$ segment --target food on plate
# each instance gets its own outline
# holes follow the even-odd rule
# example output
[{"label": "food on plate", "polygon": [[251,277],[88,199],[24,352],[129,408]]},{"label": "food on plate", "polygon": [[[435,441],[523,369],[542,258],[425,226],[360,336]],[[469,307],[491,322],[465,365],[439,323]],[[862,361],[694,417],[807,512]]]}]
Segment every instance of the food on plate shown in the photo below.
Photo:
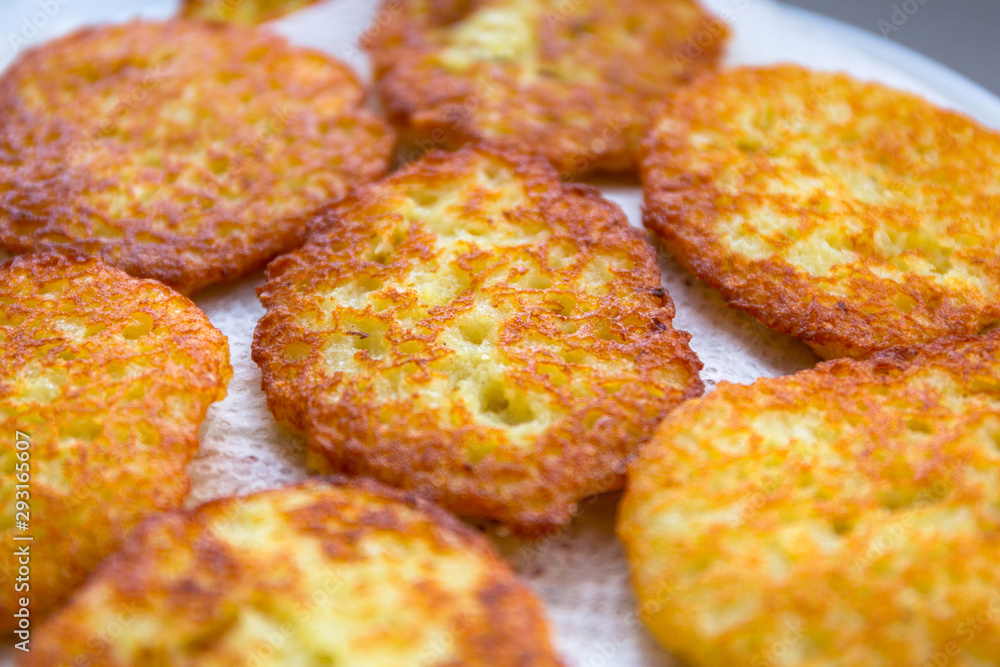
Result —
[{"label": "food on plate", "polygon": [[777,331],[801,338],[826,359],[844,356],[864,358],[886,347],[924,343],[941,336],[976,334],[1000,323],[1000,135],[964,116],[938,108],[916,96],[838,74],[812,72],[792,65],[766,68],[741,68],[704,78],[671,96],[644,142],[645,225],[697,276],[720,291],[726,300]]},{"label": "food on plate", "polygon": [[272,261],[259,295],[267,311],[254,332],[253,359],[260,365],[269,406],[278,420],[305,434],[313,470],[369,475],[432,498],[459,514],[499,520],[524,534],[542,533],[569,522],[579,498],[621,487],[626,464],[664,416],[681,401],[702,393],[698,360],[688,346],[689,335],[672,329],[673,303],[663,288],[653,248],[628,223],[621,209],[589,186],[560,184],[555,171],[545,161],[481,145],[450,154],[437,151],[383,180],[357,190],[317,217],[314,234],[303,248]]},{"label": "food on plate", "polygon": [[184,0],[181,10],[181,16],[185,18],[234,23],[245,26],[253,26],[271,20],[276,19],[317,2],[319,0]]},{"label": "food on plate", "polygon": [[119,553],[107,559],[60,613],[43,625],[23,665],[74,664],[73,659],[84,656],[88,665],[360,665],[409,665],[556,666],[561,664],[553,650],[542,605],[482,536],[432,504],[367,480],[350,482],[338,479],[310,481],[296,486],[212,502],[191,510],[166,513],[141,525]]},{"label": "food on plate", "polygon": [[30,625],[37,628],[37,621],[61,602],[146,516],[180,506],[190,486],[184,469],[198,448],[197,432],[209,405],[224,396],[231,373],[227,340],[190,301],[156,281],[135,279],[94,259],[72,259],[56,255],[23,255],[0,265],[0,422],[4,435],[0,458],[3,482],[0,486],[0,533],[11,550],[27,547],[26,563],[12,556],[0,559],[0,634],[17,629],[21,597],[30,599]]},{"label": "food on plate", "polygon": [[443,0],[385,0],[374,22],[361,39],[372,58],[378,90],[391,118],[408,133],[417,151],[450,147],[473,141],[505,141],[518,151],[544,153],[566,178],[597,171],[634,171],[638,164],[638,145],[650,113],[666,94],[702,72],[715,68],[729,36],[727,26],[694,0]]},{"label": "food on plate", "polygon": [[302,242],[303,216],[324,202],[341,197],[351,185],[375,179],[385,172],[394,141],[391,127],[363,108],[365,93],[349,67],[319,52],[289,45],[283,38],[264,31],[176,19],[165,23],[140,22],[87,28],[23,53],[0,80],[0,245],[12,251],[52,250],[85,252],[140,277],[155,278],[184,293],[215,282],[233,279],[264,265],[271,257]]},{"label": "food on plate", "polygon": [[643,619],[659,641],[689,665],[983,665],[1000,653],[1000,421],[1000,331],[980,337],[945,337],[922,348],[893,348],[864,361],[841,359],[784,378],[759,380],[751,387],[722,383],[714,393],[683,405],[671,414],[631,467],[617,530],[625,545]]}]

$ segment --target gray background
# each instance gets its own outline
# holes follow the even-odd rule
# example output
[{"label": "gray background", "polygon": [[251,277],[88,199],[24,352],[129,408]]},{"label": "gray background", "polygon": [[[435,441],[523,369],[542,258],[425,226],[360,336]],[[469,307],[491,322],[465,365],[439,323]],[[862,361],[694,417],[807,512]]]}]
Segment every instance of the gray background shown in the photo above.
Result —
[{"label": "gray background", "polygon": [[[855,25],[880,37],[884,31],[887,39],[919,51],[970,78],[996,94],[1000,94],[1000,0],[784,0],[787,4],[796,5]],[[0,38],[17,29],[20,22],[37,10],[42,3],[37,0],[0,0]],[[50,0],[44,4],[59,7],[51,23],[58,24],[65,14],[73,14],[91,4],[113,5],[117,10],[130,4],[147,4],[149,0]],[[6,39],[0,39],[0,66],[13,56]],[[44,29],[37,40],[45,39]]]},{"label": "gray background", "polygon": [[1000,0],[783,0],[788,4],[799,6],[855,25],[875,34],[923,53],[1000,95]]}]

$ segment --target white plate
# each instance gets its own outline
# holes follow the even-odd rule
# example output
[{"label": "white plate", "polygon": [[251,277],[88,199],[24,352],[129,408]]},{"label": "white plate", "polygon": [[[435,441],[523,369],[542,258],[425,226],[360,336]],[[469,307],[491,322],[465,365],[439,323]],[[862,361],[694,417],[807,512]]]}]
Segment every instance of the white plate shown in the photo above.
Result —
[{"label": "white plate", "polygon": [[[675,664],[645,633],[635,617],[623,555],[612,531],[615,495],[606,495],[583,503],[579,518],[561,535],[532,544],[514,544],[500,539],[502,549],[547,602],[558,645],[570,665],[590,667]],[[734,25],[734,37],[727,62],[733,64],[790,61],[822,69],[842,69],[858,76],[913,90],[937,102],[968,113],[987,125],[1000,128],[1000,101],[975,84],[936,63],[885,40],[825,18],[767,0],[706,0],[706,4]],[[200,293],[195,300],[229,338],[235,373],[226,399],[212,408],[201,434],[201,453],[189,468],[194,484],[191,503],[222,495],[248,492],[304,477],[302,442],[273,422],[260,391],[260,374],[248,354],[253,328],[262,311],[252,290],[262,280],[259,274],[238,283],[214,287]],[[692,346],[706,364],[703,376],[709,389],[721,379],[743,383],[812,366],[817,359],[800,343],[767,330],[742,313],[727,309],[718,295],[678,269],[669,258],[662,258],[664,282],[678,306],[675,326],[693,333]],[[0,67],[14,58],[14,48],[41,41],[84,24],[141,14],[155,19],[171,15],[175,6],[171,1],[139,6],[124,0],[107,0],[99,5],[69,0],[12,0],[0,15]],[[375,14],[375,0],[329,0],[274,23],[276,28],[295,42],[329,51],[367,74],[365,58],[353,45]],[[605,193],[622,205],[633,224],[639,226],[639,187],[603,186]],[[0,665],[10,664],[12,651],[0,657]]]},{"label": "white plate", "polygon": [[1000,98],[978,84],[949,68],[930,58],[894,42],[824,16],[794,6],[784,6],[783,10],[791,24],[798,24],[807,30],[817,30],[848,48],[868,55],[912,77],[922,81],[952,103],[955,108],[968,114],[990,127],[1000,129]]}]

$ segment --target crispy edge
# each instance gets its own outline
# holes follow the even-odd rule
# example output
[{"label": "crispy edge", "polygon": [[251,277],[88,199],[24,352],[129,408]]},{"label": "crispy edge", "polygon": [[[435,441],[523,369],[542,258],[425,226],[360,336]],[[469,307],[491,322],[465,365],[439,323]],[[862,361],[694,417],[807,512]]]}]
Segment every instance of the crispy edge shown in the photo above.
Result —
[{"label": "crispy edge", "polygon": [[[311,241],[301,250],[274,260],[267,268],[267,282],[256,290],[267,312],[258,322],[253,341],[253,359],[260,367],[268,405],[277,420],[306,436],[309,447],[309,465],[322,473],[372,476],[383,482],[413,490],[464,515],[498,520],[525,537],[552,534],[574,517],[578,501],[590,495],[620,489],[624,484],[624,469],[617,468],[620,461],[605,441],[597,444],[596,464],[579,476],[575,467],[569,476],[562,466],[573,461],[572,453],[561,455],[557,466],[548,461],[535,478],[521,480],[517,497],[525,501],[512,505],[497,494],[483,493],[481,479],[494,480],[510,472],[502,462],[480,466],[487,471],[457,488],[443,488],[424,479],[427,471],[413,471],[418,459],[403,450],[392,450],[389,442],[378,442],[378,450],[373,457],[369,446],[357,438],[336,438],[336,432],[368,432],[369,410],[368,406],[339,405],[333,412],[348,425],[333,432],[325,425],[332,412],[308,397],[291,381],[281,378],[271,366],[280,366],[281,349],[292,341],[275,311],[284,308],[282,301],[285,274],[310,261],[300,258],[312,244],[324,241],[324,233],[340,228],[340,214],[357,205],[363,206],[382,183],[377,182],[359,188],[313,220]],[[554,170],[543,158],[515,153],[503,146],[487,143],[464,147],[456,153],[433,151],[418,164],[410,165],[392,175],[403,178],[418,173],[449,176],[454,159],[471,160],[470,156],[486,153],[510,164],[514,172],[548,196],[553,190],[583,197],[604,206],[611,204],[617,212],[614,231],[649,250],[649,280],[659,286],[660,274],[654,249],[646,241],[642,231],[629,225],[619,207],[604,199],[596,188],[585,185],[560,183]],[[673,328],[674,304],[667,291],[660,286],[652,291],[660,301],[664,319],[672,323],[655,330],[669,349],[670,358],[689,377],[686,385],[677,388],[678,397],[659,419],[680,404],[705,392],[699,372],[703,364],[689,347],[690,334]],[[573,432],[564,436],[573,443],[588,439],[582,422],[562,424],[549,429],[543,437],[555,438],[565,429]],[[447,454],[449,442],[426,433],[429,450]],[[528,502],[539,494],[548,497],[545,510],[531,509]],[[625,461],[631,460],[655,430],[655,425],[641,442],[634,443]]]},{"label": "crispy edge", "polygon": [[[148,226],[131,224],[125,227],[126,240],[109,242],[71,236],[67,243],[44,238],[53,232],[61,233],[66,226],[59,220],[66,216],[66,205],[45,202],[43,212],[0,217],[0,246],[13,253],[49,252],[92,255],[136,277],[157,279],[185,296],[211,284],[236,280],[264,267],[275,256],[295,249],[305,241],[308,222],[316,209],[327,205],[322,203],[300,211],[275,216],[270,227],[258,229],[251,243],[227,246],[208,252],[203,252],[215,243],[218,224],[231,220],[231,216],[214,217],[211,212],[203,213],[214,222],[195,235],[181,235],[180,240],[167,240],[157,243],[142,242],[128,237],[149,231]],[[397,134],[384,119],[365,108],[368,92],[354,71],[346,64],[323,52],[294,45],[275,33],[215,22],[174,19],[163,23],[135,22],[137,26],[162,30],[198,30],[205,34],[228,32],[269,44],[269,48],[278,48],[320,56],[350,81],[359,97],[353,109],[345,108],[343,113],[371,126],[378,125],[382,135],[384,157],[363,176],[366,181],[386,175]],[[90,26],[39,46],[21,55],[0,77],[0,107],[19,97],[13,89],[21,72],[43,50],[88,39],[94,34],[110,29],[106,26]],[[78,206],[77,193],[93,183],[61,184],[60,201],[72,201]],[[19,196],[24,193],[37,194],[36,179],[16,179],[10,192]],[[42,220],[42,227],[27,234],[17,233],[13,228],[26,218],[34,224]],[[178,251],[198,251],[205,261],[200,263],[178,261]],[[348,192],[352,184],[345,173],[343,192]],[[184,212],[175,209],[167,212],[174,220]],[[18,128],[9,122],[3,129],[6,134]],[[27,207],[18,203],[2,207],[20,209]],[[43,194],[56,185],[51,181]],[[50,152],[57,149],[43,145]]]},{"label": "crispy edge", "polygon": [[[222,511],[248,498],[310,488],[321,491],[332,487],[376,496],[390,503],[398,503],[421,514],[434,538],[444,534],[454,537],[469,551],[486,561],[488,571],[502,580],[478,593],[492,627],[501,629],[507,637],[519,640],[499,642],[488,637],[477,648],[498,664],[533,664],[559,666],[564,665],[556,656],[550,640],[550,632],[544,608],[535,593],[519,578],[486,537],[430,501],[415,494],[389,487],[373,479],[328,475],[247,496],[228,497],[208,502],[196,508],[173,510],[148,519],[140,525],[117,553],[107,558],[93,573],[85,586],[76,592],[66,605],[67,612],[82,600],[89,586],[97,586],[106,581],[120,580],[122,573],[142,567],[151,537],[173,525],[201,524],[200,515]],[[73,625],[57,614],[41,627],[35,640],[43,649],[28,654],[23,667],[48,665],[61,658],[60,636],[74,638]],[[377,520],[369,522],[373,530],[385,530],[386,524]],[[50,635],[58,638],[50,643],[46,641]],[[91,642],[105,640],[92,638]]]},{"label": "crispy edge", "polygon": [[[372,58],[376,82],[375,87],[390,119],[405,142],[415,147],[414,154],[425,154],[437,149],[455,150],[467,144],[495,143],[513,151],[543,157],[551,162],[564,180],[595,174],[614,174],[635,172],[640,162],[639,141],[648,124],[649,114],[665,91],[634,92],[635,106],[627,115],[595,106],[593,99],[602,99],[600,92],[593,94],[585,111],[591,120],[586,129],[578,130],[568,124],[546,123],[542,129],[530,122],[520,122],[520,114],[508,115],[505,119],[513,125],[514,133],[492,134],[480,127],[476,111],[480,105],[478,89],[484,86],[509,86],[516,90],[521,86],[516,79],[492,71],[477,83],[462,75],[433,75],[432,95],[436,100],[448,100],[429,107],[425,80],[416,81],[411,70],[399,71],[400,63],[406,68],[432,48],[420,36],[421,30],[460,21],[473,7],[474,0],[430,0],[431,21],[418,18],[414,0],[382,0],[375,22],[362,36],[360,43]],[[727,24],[697,3],[703,16],[691,35],[711,34],[713,39],[706,45],[698,44],[701,51],[695,59],[675,49],[673,56],[687,61],[688,69],[683,79],[673,84],[672,88],[695,79],[700,73],[713,71],[723,56],[730,34]],[[557,98],[539,94],[539,105],[550,109],[577,110],[574,106],[561,103]],[[538,93],[550,91],[541,84],[531,88]],[[594,142],[601,142],[602,151],[594,150]],[[573,149],[563,148],[569,142]]]},{"label": "crispy edge", "polygon": [[[189,463],[199,447],[198,428],[203,423],[210,405],[226,397],[228,383],[232,376],[228,340],[193,302],[158,281],[134,278],[96,258],[70,251],[65,253],[42,252],[19,255],[8,259],[0,265],[0,275],[11,270],[29,273],[35,281],[44,282],[70,276],[65,275],[75,270],[88,271],[109,280],[101,286],[106,290],[117,290],[121,287],[112,283],[109,279],[116,278],[164,293],[171,299],[181,299],[188,307],[180,317],[200,322],[219,346],[220,362],[218,366],[219,382],[214,392],[206,392],[200,415],[192,421],[189,436],[181,440],[161,441],[159,446],[165,450],[187,451],[186,458]],[[60,587],[44,582],[32,596],[32,610],[35,616],[43,619],[66,600],[72,593],[72,588],[57,595],[52,592]],[[93,564],[82,564],[71,560],[63,563],[62,568],[71,572],[70,578],[76,580],[78,587],[93,569]],[[179,507],[190,489],[190,478],[183,472],[174,488],[179,493],[172,499],[163,499]],[[111,525],[108,531],[114,534],[113,542],[120,542],[126,539],[132,528],[141,522],[137,519],[127,528],[120,524]],[[0,623],[0,633],[14,630],[13,624],[8,629]]]},{"label": "crispy edge", "polygon": [[[647,475],[648,470],[665,468],[664,446],[660,441],[669,439],[671,431],[698,418],[707,404],[738,401],[764,387],[770,399],[785,404],[794,404],[802,398],[802,390],[827,391],[831,382],[847,385],[842,393],[855,394],[869,387],[881,385],[887,376],[898,375],[928,367],[945,366],[951,373],[963,376],[989,373],[1000,358],[1000,330],[983,335],[945,336],[923,345],[897,346],[877,352],[868,359],[839,358],[819,363],[815,368],[803,370],[789,376],[760,379],[750,385],[721,382],[712,394],[688,402],[673,412],[662,422],[658,431],[629,467],[626,488],[616,514],[615,533],[625,548],[631,586],[637,597],[636,614],[660,644],[687,660],[696,661],[696,656],[675,643],[659,625],[652,622],[664,607],[670,605],[677,582],[664,579],[656,592],[641,584],[643,565],[656,561],[645,531],[644,522],[636,518],[636,514],[647,514],[651,499],[665,488],[660,471]],[[796,385],[790,389],[784,387],[791,381]]]},{"label": "crispy edge", "polygon": [[[685,165],[692,151],[685,141],[675,136],[660,136],[651,129],[642,141],[641,173],[644,193],[643,222],[684,268],[721,293],[729,306],[743,310],[773,330],[801,339],[826,360],[849,357],[864,360],[883,349],[922,344],[945,335],[972,335],[982,333],[982,325],[972,326],[957,308],[933,309],[931,327],[883,322],[881,327],[872,327],[856,306],[838,299],[831,305],[816,299],[803,308],[795,295],[815,293],[811,280],[783,260],[747,260],[730,253],[715,253],[718,243],[710,230],[722,214],[715,202],[721,193],[706,176],[687,172]],[[656,117],[669,116],[688,124],[699,115],[698,94],[710,94],[715,83],[743,72],[786,73],[801,80],[812,75],[807,69],[785,65],[759,68],[749,67],[717,73],[706,73],[687,89],[677,92],[662,105]],[[919,97],[876,84],[855,83],[845,75],[821,75],[839,83],[883,92],[889,90],[908,103],[929,104]],[[939,114],[977,124],[961,114],[938,109]],[[894,291],[887,284],[879,294],[888,301]],[[765,280],[755,281],[754,276],[765,276]]]}]

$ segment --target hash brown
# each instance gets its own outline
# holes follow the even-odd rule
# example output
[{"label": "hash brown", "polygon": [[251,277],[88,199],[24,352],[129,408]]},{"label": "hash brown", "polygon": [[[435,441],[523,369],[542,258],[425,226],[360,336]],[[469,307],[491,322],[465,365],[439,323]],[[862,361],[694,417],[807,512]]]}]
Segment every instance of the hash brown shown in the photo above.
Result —
[{"label": "hash brown", "polygon": [[147,664],[181,666],[248,665],[364,665],[372,667],[406,665],[559,666],[551,645],[542,606],[482,536],[431,504],[386,488],[372,481],[320,480],[246,497],[223,499],[192,510],[167,513],[142,525],[119,553],[106,561],[63,611],[42,627],[25,665],[70,664],[79,655],[91,666]]},{"label": "hash brown", "polygon": [[720,291],[731,306],[745,310],[769,327],[804,340],[823,357],[863,357],[892,346],[924,343],[941,336],[977,334],[1000,320],[1000,135],[957,113],[940,109],[916,96],[838,74],[811,72],[795,66],[738,69],[707,77],[670,97],[644,143],[645,223],[693,273]]},{"label": "hash brown", "polygon": [[923,348],[893,348],[864,361],[840,359],[785,378],[760,380],[749,387],[723,383],[714,393],[681,406],[670,416],[631,467],[617,527],[629,559],[644,621],[661,643],[692,665],[939,665],[966,666],[992,664],[1000,651],[1000,443],[1000,331],[981,337],[943,338]]},{"label": "hash brown", "polygon": [[303,216],[319,205],[344,195],[350,185],[375,179],[385,172],[394,141],[390,126],[363,108],[365,93],[349,67],[318,52],[289,45],[283,38],[264,31],[198,21],[175,20],[162,23],[138,22],[84,29],[24,53],[0,80],[0,244],[13,252],[69,249],[95,255],[135,276],[155,278],[186,294],[212,282],[234,279],[264,265],[271,257],[302,243]]},{"label": "hash brown", "polygon": [[467,142],[504,141],[520,152],[545,154],[565,178],[596,171],[634,171],[638,165],[638,144],[650,111],[664,94],[716,65],[729,35],[725,23],[706,12],[696,0],[386,0],[360,43],[371,54],[378,90],[391,119],[413,137],[417,149],[454,147]]},{"label": "hash brown", "polygon": [[[223,398],[231,374],[227,340],[190,301],[156,281],[135,279],[94,259],[71,259],[55,255],[23,255],[0,265],[0,424],[5,435],[0,452],[0,527],[5,545],[16,544],[15,501],[27,501],[31,536],[30,591],[14,592],[15,559],[0,558],[0,633],[12,631],[13,612],[20,596],[31,596],[31,618],[36,620],[54,607],[149,514],[179,506],[189,490],[185,467],[198,449],[197,431],[210,403]],[[15,450],[15,431],[29,435],[27,462]],[[16,484],[28,484],[26,499]]]},{"label": "hash brown", "polygon": [[542,533],[568,522],[580,497],[621,487],[625,465],[671,407],[702,392],[698,360],[688,346],[689,335],[672,329],[673,303],[662,287],[654,250],[617,207],[588,186],[562,185],[545,161],[479,145],[452,154],[435,152],[378,183],[360,188],[317,218],[314,235],[302,249],[274,260],[258,293],[266,310],[255,331],[252,356],[261,369],[269,406],[279,421],[306,435],[309,466],[320,471],[368,475],[433,498],[459,514],[501,520],[522,534]]},{"label": "hash brown", "polygon": [[244,26],[254,26],[286,15],[317,2],[319,0],[184,0],[180,15],[184,18],[233,23]]}]

